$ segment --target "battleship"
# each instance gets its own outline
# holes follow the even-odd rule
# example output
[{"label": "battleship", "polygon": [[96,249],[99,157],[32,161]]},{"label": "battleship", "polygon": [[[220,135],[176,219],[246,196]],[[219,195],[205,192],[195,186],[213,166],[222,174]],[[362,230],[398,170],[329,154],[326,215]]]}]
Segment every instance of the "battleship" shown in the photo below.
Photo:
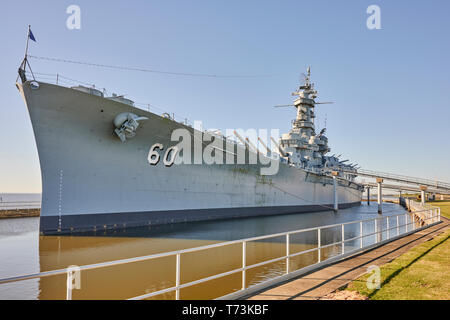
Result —
[{"label": "battleship", "polygon": [[[335,155],[327,156],[330,151],[324,129],[316,135],[314,121],[317,92],[311,82],[309,69],[305,80],[294,93],[296,97],[292,106],[298,110],[290,132],[282,135],[278,142],[273,139],[273,151],[266,146],[268,152],[262,153],[248,140],[237,135],[242,142],[217,134],[210,134],[215,142],[212,148],[202,137],[208,134],[185,123],[178,122],[168,114],[160,115],[135,107],[133,100],[115,94],[108,96],[94,87],[77,86],[68,87],[28,78],[25,69],[28,63],[25,55],[16,84],[29,112],[39,157],[42,181],[42,203],[40,221],[40,233],[44,235],[73,233],[216,219],[223,219],[332,210],[335,200],[333,173],[337,181],[337,195],[340,209],[360,205],[363,187],[355,181],[356,169]],[[179,128],[193,137],[200,137],[202,152],[209,148],[214,149],[215,158],[225,156],[233,161],[206,163],[195,158],[198,145],[194,142],[190,149],[179,152],[179,144],[173,141],[172,134]],[[264,174],[264,163],[238,162],[239,152],[247,159],[254,157],[276,162],[276,173]],[[183,155],[185,161],[175,161]]]}]

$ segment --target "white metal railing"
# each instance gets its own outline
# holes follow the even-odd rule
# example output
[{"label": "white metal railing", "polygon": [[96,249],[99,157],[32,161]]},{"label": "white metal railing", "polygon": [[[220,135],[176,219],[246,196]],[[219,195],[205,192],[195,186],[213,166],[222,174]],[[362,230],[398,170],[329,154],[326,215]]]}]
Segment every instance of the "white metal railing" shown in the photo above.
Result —
[{"label": "white metal railing", "polygon": [[[33,76],[35,80],[51,84],[70,87],[76,85],[82,85],[102,91],[105,95],[109,93],[105,88],[98,87],[94,84],[85,82],[67,77],[61,74],[55,74],[34,72],[33,74],[27,71],[26,76]],[[134,102],[134,107],[143,110],[157,114],[161,116],[166,115],[170,116],[171,120],[193,127],[193,123],[186,117],[177,113],[171,112],[170,111],[150,103],[146,102]]]},{"label": "white metal railing", "polygon": [[29,209],[37,209],[41,208],[41,201],[0,201],[0,211],[5,210],[10,210]]},{"label": "white metal railing", "polygon": [[[384,232],[387,238],[382,241],[388,241],[435,224],[440,221],[440,208],[433,208],[424,210],[425,218],[427,222],[424,226],[417,228],[415,220],[410,218],[408,223],[409,213],[395,215],[370,219],[353,221],[280,233],[224,242],[187,249],[149,255],[82,266],[71,266],[66,269],[61,269],[13,277],[0,279],[0,284],[8,283],[63,274],[67,274],[67,299],[71,299],[73,287],[72,283],[74,268],[75,267],[77,272],[131,263],[172,256],[176,257],[175,285],[170,287],[129,298],[133,300],[140,300],[175,291],[175,299],[180,299],[180,290],[189,287],[208,281],[238,273],[242,274],[242,285],[239,291],[243,293],[253,286],[247,286],[246,270],[285,260],[286,266],[285,275],[293,272],[290,268],[290,260],[295,257],[307,253],[317,251],[318,258],[316,263],[295,271],[295,272],[324,263],[332,258],[339,258],[353,254],[380,243]],[[183,254],[232,245],[241,244],[242,260],[242,266],[238,268],[182,284],[180,280],[181,268],[181,258]],[[282,256],[253,264],[247,266],[247,243],[255,241],[285,236],[286,254]],[[293,253],[290,252],[291,236],[297,234],[317,231],[317,246],[309,249]],[[340,241],[322,245],[322,230],[336,228],[340,229]],[[322,250],[333,246],[341,246],[341,251],[339,255],[323,259]],[[359,235],[345,239],[346,225],[359,224]],[[374,228],[373,232],[364,233],[363,225],[374,221]],[[358,246],[346,251],[345,243],[360,240]],[[363,246],[363,238],[375,236],[374,244]],[[258,286],[267,282],[275,280],[284,276],[277,276],[272,279],[259,283]],[[386,218],[386,229],[382,229],[382,223]],[[389,220],[395,218],[396,223],[392,225]],[[400,217],[404,217],[404,224],[400,224]],[[399,232],[404,226],[405,232]]]},{"label": "white metal railing", "polygon": [[440,188],[450,190],[450,183],[434,180],[429,179],[412,177],[408,176],[388,173],[383,172],[379,172],[371,170],[358,169],[356,174],[363,176],[377,177],[395,181],[424,185],[432,187]]},{"label": "white metal railing", "polygon": [[[169,117],[170,120],[180,123],[193,128],[195,123],[185,116],[171,111],[165,108],[146,102],[134,102],[133,107],[142,110],[156,114],[163,117]],[[69,78],[60,74],[54,74],[34,72],[34,79],[47,83],[70,87],[74,85],[84,85],[96,89],[101,89],[93,84]],[[241,142],[233,136],[229,137],[226,137],[219,133],[213,131],[209,131],[202,128],[194,128],[206,134],[213,135],[218,138],[241,147],[248,148],[246,144]],[[105,96],[109,93],[104,87],[101,91],[102,91]],[[26,76],[32,76],[32,74],[27,71]],[[203,145],[207,144],[202,140]]]}]

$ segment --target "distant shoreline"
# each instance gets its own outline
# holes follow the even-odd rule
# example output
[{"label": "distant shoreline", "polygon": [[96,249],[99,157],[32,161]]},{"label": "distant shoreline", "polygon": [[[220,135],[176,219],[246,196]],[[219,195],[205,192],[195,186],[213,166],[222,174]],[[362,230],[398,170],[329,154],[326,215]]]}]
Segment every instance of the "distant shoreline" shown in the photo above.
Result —
[{"label": "distant shoreline", "polygon": [[0,210],[0,219],[15,218],[35,217],[39,217],[40,215],[40,211],[39,207],[34,209],[16,209]]}]

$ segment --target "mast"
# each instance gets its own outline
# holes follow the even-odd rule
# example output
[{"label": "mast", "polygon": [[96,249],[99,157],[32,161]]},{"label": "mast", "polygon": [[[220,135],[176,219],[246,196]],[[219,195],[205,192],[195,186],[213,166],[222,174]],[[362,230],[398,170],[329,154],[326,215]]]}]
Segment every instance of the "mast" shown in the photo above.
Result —
[{"label": "mast", "polygon": [[315,135],[315,131],[314,120],[315,116],[314,112],[315,102],[314,100],[317,96],[317,92],[314,88],[314,85],[310,82],[311,76],[311,70],[309,66],[307,69],[307,74],[304,80],[304,84],[299,86],[299,87],[296,91],[291,94],[294,96],[298,96],[298,98],[294,101],[294,105],[297,109],[297,116],[293,123],[293,128],[299,129],[301,135],[308,137]]},{"label": "mast", "polygon": [[330,150],[327,144],[328,140],[324,134],[316,135],[314,122],[315,114],[314,109],[318,92],[314,89],[314,85],[311,81],[311,68],[308,66],[303,82],[292,95],[297,97],[292,105],[297,109],[296,117],[292,122],[292,128],[289,133],[283,134],[280,143],[292,162],[303,167],[319,167],[323,165],[323,155]]},{"label": "mast", "polygon": [[333,171],[341,172],[345,170],[344,178],[353,181],[356,175],[347,172],[356,172],[355,165],[345,163],[349,160],[340,161],[338,156],[333,155],[329,156],[325,155],[330,151],[326,134],[326,126],[316,135],[314,122],[315,114],[314,109],[317,104],[329,104],[334,102],[315,102],[318,94],[314,87],[314,83],[311,82],[311,70],[309,66],[302,82],[296,91],[291,94],[296,97],[292,105],[280,105],[275,107],[294,106],[297,110],[296,118],[292,122],[292,129],[287,133],[282,135],[279,141],[279,145],[271,138],[274,143],[278,148],[280,154],[287,159],[289,164],[299,167],[308,171],[323,174]]},{"label": "mast", "polygon": [[[27,33],[26,42],[25,53],[24,58],[22,62],[19,67],[18,73],[20,74],[17,76],[21,78],[22,83],[26,81],[27,81],[26,74],[26,66],[28,65],[29,68],[33,78],[35,80],[34,74],[28,61],[27,57],[28,53],[29,39],[30,39],[31,25],[28,25],[28,29]],[[18,78],[15,80],[17,81]]]}]

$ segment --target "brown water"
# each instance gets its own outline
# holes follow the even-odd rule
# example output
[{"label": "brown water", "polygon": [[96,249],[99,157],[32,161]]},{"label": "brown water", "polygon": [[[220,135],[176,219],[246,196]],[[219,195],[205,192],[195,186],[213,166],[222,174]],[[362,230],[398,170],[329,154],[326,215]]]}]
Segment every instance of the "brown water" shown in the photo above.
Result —
[{"label": "brown water", "polygon": [[[312,213],[207,222],[190,223],[148,228],[137,228],[121,231],[73,236],[38,236],[38,218],[10,219],[0,222],[0,278],[22,274],[65,268],[71,265],[83,265],[201,246],[220,242],[300,229],[315,226],[376,217],[376,203],[340,211],[336,214],[331,212]],[[81,272],[81,289],[72,291],[72,299],[125,299],[170,287],[175,285],[175,256],[86,271]],[[242,263],[242,248],[240,244],[226,246],[181,255],[181,284],[205,277],[239,268]],[[66,299],[66,275],[60,275],[0,285],[0,299]],[[241,272],[180,290],[180,299],[212,299],[240,289],[242,284]],[[286,254],[285,237],[279,237],[267,240],[250,242],[247,245],[247,265],[282,256]],[[278,262],[248,270],[246,276],[248,286],[285,273],[286,268],[285,259]],[[298,252],[317,246],[317,232],[307,232],[290,238],[290,253]],[[313,251],[291,259],[290,270],[295,270],[317,262],[317,252]],[[340,241],[340,228],[332,228],[322,232],[322,244]],[[394,204],[384,204],[386,215],[404,213],[404,209]],[[340,253],[340,246],[334,246],[322,251],[322,260]],[[346,227],[346,238],[359,235],[359,224]],[[154,299],[173,299],[176,293],[172,292],[154,297]],[[346,250],[359,244],[359,240],[346,245]],[[364,239],[364,244],[369,244],[375,240],[371,237]],[[363,227],[371,231],[372,225],[368,224]]]}]

